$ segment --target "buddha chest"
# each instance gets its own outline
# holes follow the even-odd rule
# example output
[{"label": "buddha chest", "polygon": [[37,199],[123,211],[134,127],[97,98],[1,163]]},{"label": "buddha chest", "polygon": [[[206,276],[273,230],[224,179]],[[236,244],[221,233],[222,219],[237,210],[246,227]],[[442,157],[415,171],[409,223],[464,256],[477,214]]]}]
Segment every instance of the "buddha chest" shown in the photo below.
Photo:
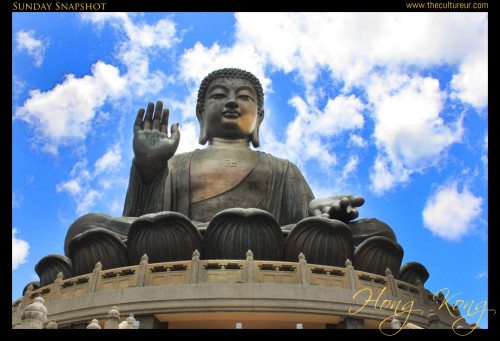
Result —
[{"label": "buddha chest", "polygon": [[248,148],[214,147],[197,151],[192,157],[190,171],[190,202],[195,203],[213,197],[230,190],[242,182],[256,166],[259,157],[258,153]]}]

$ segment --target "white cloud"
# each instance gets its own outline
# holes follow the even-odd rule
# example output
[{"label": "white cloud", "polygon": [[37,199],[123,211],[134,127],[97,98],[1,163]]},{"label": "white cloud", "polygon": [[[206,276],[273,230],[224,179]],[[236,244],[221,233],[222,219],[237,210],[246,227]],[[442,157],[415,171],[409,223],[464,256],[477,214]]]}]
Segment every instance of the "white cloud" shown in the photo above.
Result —
[{"label": "white cloud", "polygon": [[28,53],[34,60],[34,65],[39,68],[43,62],[44,56],[45,51],[49,43],[47,39],[36,39],[34,30],[24,31],[17,31],[15,38],[17,43],[16,47],[16,51],[24,51]]},{"label": "white cloud", "polygon": [[29,252],[30,247],[28,242],[22,239],[16,238],[17,229],[12,228],[12,270],[16,270],[20,265],[26,263]]},{"label": "white cloud", "polygon": [[77,208],[76,212],[81,215],[82,215],[89,212],[90,208],[94,206],[97,200],[102,197],[102,193],[101,193],[94,189],[90,189],[89,191],[84,194],[78,202],[77,204]]},{"label": "white cloud", "polygon": [[453,76],[451,83],[452,88],[454,92],[453,95],[457,98],[464,102],[471,104],[476,110],[480,112],[487,107],[488,103],[488,39],[486,17],[485,20],[484,31],[480,38],[480,45],[473,51],[465,57],[459,69],[459,73]]},{"label": "white cloud", "polygon": [[459,191],[457,181],[446,184],[438,189],[427,201],[422,214],[423,216],[424,226],[438,236],[448,240],[459,240],[474,228],[475,219],[478,218],[482,211],[483,198],[474,196],[466,187]]},{"label": "white cloud", "polygon": [[373,116],[375,120],[374,138],[379,151],[371,177],[372,181],[372,188],[375,193],[380,194],[393,187],[398,183],[407,181],[411,173],[418,172],[435,165],[452,144],[460,141],[463,133],[462,118],[446,125],[440,114],[443,109],[444,94],[439,90],[439,80],[428,77],[424,78],[417,76],[411,78],[405,75],[392,74],[388,76],[374,75],[368,88],[369,97],[374,107]]},{"label": "white cloud", "polygon": [[486,130],[485,136],[483,142],[483,147],[484,153],[482,157],[481,158],[482,163],[483,161],[485,176],[487,180],[488,177],[488,130]]},{"label": "white cloud", "polygon": [[51,90],[44,92],[37,90],[30,91],[30,96],[24,103],[22,107],[17,108],[15,117],[26,122],[34,129],[37,136],[44,141],[46,152],[57,153],[58,145],[65,145],[75,141],[83,140],[89,131],[97,109],[102,106],[109,97],[118,97],[125,86],[125,80],[119,75],[119,71],[116,67],[99,61],[92,66],[92,74],[77,79],[73,74],[67,75],[63,83],[57,85]]},{"label": "white cloud", "polygon": [[355,155],[352,156],[351,155],[348,161],[344,167],[342,174],[341,180],[344,181],[354,172],[356,171],[357,167],[359,164],[359,158]]},{"label": "white cloud", "polygon": [[100,174],[106,171],[111,171],[115,170],[120,165],[122,160],[122,156],[119,144],[115,144],[112,148],[108,149],[104,155],[96,161],[94,166],[96,175]]},{"label": "white cloud", "polygon": [[12,192],[12,208],[18,208],[20,207],[23,200],[23,196],[19,195],[14,192]]},{"label": "white cloud", "polygon": [[202,148],[198,141],[199,134],[198,132],[199,128],[197,123],[185,121],[179,125],[179,130],[181,134],[181,138],[176,152],[177,154],[192,151],[195,149]]},{"label": "white cloud", "polygon": [[[487,13],[239,13],[236,17],[236,35],[234,45],[222,46],[216,43],[209,47],[198,43],[181,57],[181,76],[194,83],[215,68],[225,66],[242,67],[254,73],[271,89],[267,73],[282,69],[285,73],[298,72],[305,87],[304,96],[296,95],[290,99],[290,105],[295,108],[296,114],[287,127],[285,137],[282,141],[273,135],[273,129],[264,123],[262,129],[263,150],[267,150],[278,156],[290,159],[299,165],[305,160],[315,160],[324,168],[331,168],[337,164],[337,157],[327,138],[365,127],[361,110],[374,108],[372,116],[376,122],[375,133],[377,153],[371,177],[373,192],[380,194],[409,180],[411,175],[437,165],[451,145],[461,141],[463,130],[461,116],[453,122],[445,122],[440,115],[449,95],[445,90],[441,91],[437,79],[418,76],[419,71],[443,65],[456,65],[459,69],[453,88],[455,98],[480,106],[486,102],[487,78],[478,77],[473,85],[467,80],[475,70],[484,70],[487,35]],[[326,100],[327,104],[321,111],[316,103],[325,95],[315,83],[319,74],[326,70],[330,75],[333,84],[344,84],[340,95]],[[353,85],[364,89],[368,95],[367,104],[350,93]],[[362,138],[354,137],[348,140],[350,145],[363,147],[367,144]],[[303,145],[300,141],[305,137],[309,144]],[[405,75],[411,70],[412,76]]]},{"label": "white cloud", "polygon": [[362,136],[355,134],[351,134],[349,138],[349,145],[350,145],[362,148],[366,147],[367,143],[366,142],[363,138]]},{"label": "white cloud", "polygon": [[364,107],[363,103],[355,95],[347,96],[339,95],[333,99],[329,99],[323,112],[313,117],[309,125],[306,129],[311,131],[311,133],[329,136],[333,136],[341,133],[344,131],[363,127],[364,123],[364,119],[360,112]]},{"label": "white cloud", "polygon": [[376,65],[401,66],[412,64],[425,67],[448,62],[460,63],[477,50],[483,37],[487,36],[487,32],[484,28],[487,17],[487,13],[237,13],[236,17],[237,23],[237,37],[239,42],[252,42],[260,54],[264,55],[267,61],[286,72],[298,70],[306,80],[311,81],[317,76],[319,67],[324,67],[349,84],[360,82]]},{"label": "white cloud", "polygon": [[111,205],[110,208],[110,214],[117,216],[121,216],[123,209],[123,201],[115,200],[114,200]]},{"label": "white cloud", "polygon": [[87,213],[89,209],[95,205],[95,201],[100,197],[99,193],[91,187],[91,182],[93,175],[88,171],[87,167],[88,161],[85,158],[74,165],[70,173],[70,179],[62,182],[56,185],[56,192],[67,192],[72,198],[77,206],[76,210],[77,214],[82,214]]},{"label": "white cloud", "polygon": [[80,215],[87,213],[100,202],[112,202],[111,198],[115,194],[114,190],[126,190],[128,183],[127,179],[120,176],[122,169],[122,157],[121,144],[118,142],[112,145],[94,162],[93,171],[89,171],[88,160],[85,158],[75,163],[69,174],[69,179],[62,181],[56,185],[56,192],[67,192],[76,204],[76,213]]},{"label": "white cloud", "polygon": [[63,82],[54,86],[51,90],[43,92],[37,89],[30,91],[30,95],[23,105],[15,110],[15,118],[25,121],[35,130],[35,136],[42,141],[42,150],[48,153],[57,154],[59,145],[67,145],[84,140],[89,132],[98,111],[107,101],[113,105],[114,101],[127,99],[131,96],[141,96],[145,94],[155,94],[163,88],[163,83],[167,81],[167,77],[160,71],[149,69],[149,55],[159,53],[169,48],[179,40],[175,36],[176,31],[174,23],[168,19],[161,19],[153,25],[142,23],[134,23],[129,15],[125,13],[82,13],[81,19],[101,26],[108,22],[125,36],[116,46],[118,59],[126,66],[126,72],[121,75],[118,68],[99,60],[92,65],[91,73],[80,78],[76,77],[72,74],[66,75]]},{"label": "white cloud", "polygon": [[180,41],[176,34],[176,30],[175,23],[169,19],[160,19],[153,26],[142,22],[134,22],[132,19],[140,15],[121,13],[83,13],[79,16],[83,21],[87,21],[97,25],[102,28],[103,25],[109,24],[120,32],[124,33],[125,37],[117,46],[117,56],[123,64],[127,66],[127,71],[124,76],[127,81],[127,86],[133,96],[141,96],[145,94],[154,94],[159,92],[167,81],[167,76],[162,72],[158,70],[150,71],[149,64],[149,55],[168,49]]},{"label": "white cloud", "polygon": [[203,78],[212,71],[222,68],[234,67],[244,69],[254,74],[260,81],[266,92],[271,81],[266,77],[264,70],[266,62],[262,56],[258,54],[254,47],[246,43],[237,42],[234,46],[228,48],[222,47],[217,43],[208,48],[197,42],[193,48],[186,50],[180,59],[180,76],[186,81],[190,82],[193,87],[197,87]]},{"label": "white cloud", "polygon": [[82,190],[81,188],[79,179],[72,179],[65,182],[59,183],[61,184],[56,185],[56,191],[58,192],[65,191],[74,196],[80,194]]},{"label": "white cloud", "polygon": [[12,79],[12,98],[15,99],[16,99],[21,95],[24,90],[26,86],[26,82],[25,82],[17,76],[13,74]]},{"label": "white cloud", "polygon": [[406,169],[392,163],[390,165],[386,158],[379,156],[377,156],[375,160],[372,173],[370,175],[371,187],[373,191],[377,194],[381,194],[386,191],[394,187],[398,183],[403,183],[409,180],[410,172]]},{"label": "white cloud", "polygon": [[474,277],[475,279],[488,278],[488,271],[483,271],[479,273]]}]

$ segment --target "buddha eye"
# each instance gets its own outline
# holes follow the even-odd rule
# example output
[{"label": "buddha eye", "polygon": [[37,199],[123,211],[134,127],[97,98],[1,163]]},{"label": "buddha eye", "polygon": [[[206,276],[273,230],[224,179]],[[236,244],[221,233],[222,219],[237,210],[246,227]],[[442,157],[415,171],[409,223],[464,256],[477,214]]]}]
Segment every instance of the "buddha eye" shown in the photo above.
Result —
[{"label": "buddha eye", "polygon": [[243,95],[239,95],[238,98],[245,101],[253,101],[253,98],[251,96],[242,94]]},{"label": "buddha eye", "polygon": [[220,93],[217,93],[212,95],[211,94],[210,99],[222,99],[226,97],[225,95]]}]

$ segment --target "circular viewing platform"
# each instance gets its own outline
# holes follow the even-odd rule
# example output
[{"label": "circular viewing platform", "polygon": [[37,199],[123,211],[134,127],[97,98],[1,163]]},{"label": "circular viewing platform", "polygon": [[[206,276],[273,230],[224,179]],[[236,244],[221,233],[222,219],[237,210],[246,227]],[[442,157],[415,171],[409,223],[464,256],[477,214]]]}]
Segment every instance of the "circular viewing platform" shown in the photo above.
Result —
[{"label": "circular viewing platform", "polygon": [[[440,309],[442,301],[420,285],[414,285],[394,278],[389,269],[384,276],[356,270],[348,259],[345,267],[308,264],[304,256],[300,254],[298,262],[270,261],[253,260],[253,254],[249,251],[244,260],[200,260],[199,253],[195,251],[191,260],[148,264],[148,258],[145,254],[138,265],[104,270],[98,262],[92,273],[65,279],[59,274],[53,283],[34,290],[29,287],[23,297],[12,303],[12,327],[20,323],[23,310],[37,297],[43,297],[47,311],[47,321],[55,321],[59,328],[85,328],[92,319],[97,319],[102,325],[111,306],[117,306],[124,320],[131,313],[140,323],[140,328],[235,328],[235,324],[243,328],[315,328],[391,328],[392,317],[421,328],[450,328],[456,320],[445,307]],[[462,327],[469,328],[468,324],[461,320]]]}]

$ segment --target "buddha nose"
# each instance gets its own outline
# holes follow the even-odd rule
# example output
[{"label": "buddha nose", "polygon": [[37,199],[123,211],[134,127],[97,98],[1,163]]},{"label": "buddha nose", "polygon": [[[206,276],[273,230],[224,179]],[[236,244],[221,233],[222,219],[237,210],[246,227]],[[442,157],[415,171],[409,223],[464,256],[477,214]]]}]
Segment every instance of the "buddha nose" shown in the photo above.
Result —
[{"label": "buddha nose", "polygon": [[225,105],[226,107],[230,109],[234,109],[238,107],[238,104],[234,96],[229,96],[227,101]]}]

